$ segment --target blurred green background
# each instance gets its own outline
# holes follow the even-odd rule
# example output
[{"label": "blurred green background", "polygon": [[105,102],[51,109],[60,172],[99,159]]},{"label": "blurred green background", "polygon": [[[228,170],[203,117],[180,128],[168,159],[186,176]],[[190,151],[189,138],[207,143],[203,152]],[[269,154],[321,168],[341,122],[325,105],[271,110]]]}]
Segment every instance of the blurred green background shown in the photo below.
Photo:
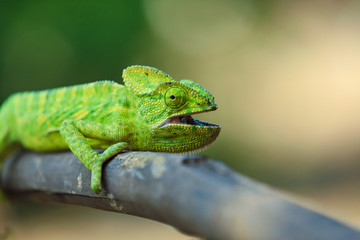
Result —
[{"label": "blurred green background", "polygon": [[[360,89],[360,3],[356,1],[332,1],[197,0],[122,0],[88,1],[3,0],[0,4],[0,102],[16,91],[38,90],[107,79],[121,82],[122,69],[133,64],[153,66],[165,71],[178,80],[184,78],[193,79],[214,94],[219,110],[198,117],[204,120],[222,124],[222,132],[213,146],[204,153],[225,162],[237,171],[276,187],[316,200],[316,205],[355,226],[360,227]],[[127,231],[133,239],[145,239],[146,235],[157,234],[157,239],[190,239],[167,227],[145,220],[109,213],[73,208],[43,208],[37,205],[19,207],[10,214],[2,211],[0,218],[12,226],[19,239],[42,239],[54,234],[62,238],[75,239],[89,229],[96,229],[99,214],[103,222],[98,231],[111,240]],[[129,222],[136,228],[145,229],[143,233],[129,228]],[[88,239],[97,239],[98,235],[89,232]]]}]

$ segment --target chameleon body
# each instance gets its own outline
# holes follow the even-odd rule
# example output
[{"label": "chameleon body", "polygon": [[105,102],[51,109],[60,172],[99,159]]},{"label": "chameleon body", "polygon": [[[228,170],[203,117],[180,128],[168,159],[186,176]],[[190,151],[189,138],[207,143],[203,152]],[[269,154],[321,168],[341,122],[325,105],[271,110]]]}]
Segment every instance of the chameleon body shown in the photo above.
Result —
[{"label": "chameleon body", "polygon": [[[18,143],[29,149],[42,152],[69,149],[75,154],[92,173],[91,180],[91,186],[95,193],[101,193],[101,176],[102,164],[108,159],[125,149],[131,150],[167,152],[178,153],[195,151],[204,148],[212,143],[220,132],[220,126],[196,120],[191,117],[192,114],[216,110],[217,106],[212,95],[196,83],[190,80],[175,81],[167,74],[154,68],[143,66],[130,66],[123,71],[123,77],[125,86],[112,81],[102,81],[86,84],[41,91],[17,93],[10,96],[2,105],[0,111],[0,153],[5,152],[8,147]],[[106,150],[102,153],[97,153],[93,148],[101,148]]]}]

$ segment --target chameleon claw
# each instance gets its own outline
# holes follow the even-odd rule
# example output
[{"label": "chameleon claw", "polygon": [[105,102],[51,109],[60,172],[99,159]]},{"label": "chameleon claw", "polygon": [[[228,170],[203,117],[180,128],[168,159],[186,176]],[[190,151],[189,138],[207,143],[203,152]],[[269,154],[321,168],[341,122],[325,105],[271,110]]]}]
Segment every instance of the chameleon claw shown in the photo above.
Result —
[{"label": "chameleon claw", "polygon": [[102,162],[99,164],[93,165],[91,172],[91,187],[94,192],[99,195],[103,190],[102,186],[101,185],[101,180],[102,166]]}]

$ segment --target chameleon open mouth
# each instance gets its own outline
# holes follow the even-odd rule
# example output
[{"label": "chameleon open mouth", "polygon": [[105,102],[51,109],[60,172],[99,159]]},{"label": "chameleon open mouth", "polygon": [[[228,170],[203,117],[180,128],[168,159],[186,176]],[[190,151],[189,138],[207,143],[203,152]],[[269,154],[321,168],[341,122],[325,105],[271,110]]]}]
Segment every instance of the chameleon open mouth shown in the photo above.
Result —
[{"label": "chameleon open mouth", "polygon": [[162,127],[173,124],[180,125],[189,125],[205,127],[219,127],[219,125],[214,124],[197,120],[192,118],[191,114],[186,115],[174,116],[167,119],[161,126]]},{"label": "chameleon open mouth", "polygon": [[160,144],[163,149],[166,145],[166,152],[181,153],[190,154],[197,153],[205,149],[212,144],[219,134],[222,126],[194,119],[192,115],[210,111],[212,109],[208,110],[172,116],[166,119],[158,128],[154,129],[155,136],[162,136],[160,137],[154,137],[154,145]]}]

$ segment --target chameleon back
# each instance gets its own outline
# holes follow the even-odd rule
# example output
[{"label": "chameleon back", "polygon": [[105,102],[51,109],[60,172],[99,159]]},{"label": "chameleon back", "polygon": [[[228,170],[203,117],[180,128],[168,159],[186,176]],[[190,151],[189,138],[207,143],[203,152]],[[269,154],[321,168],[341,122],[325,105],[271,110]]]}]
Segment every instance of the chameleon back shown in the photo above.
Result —
[{"label": "chameleon back", "polygon": [[7,124],[0,124],[0,144],[5,132],[11,132],[11,135],[7,137],[7,141],[19,141],[27,148],[39,151],[50,151],[54,150],[67,149],[68,147],[64,140],[59,133],[62,122],[66,119],[79,120],[77,119],[106,123],[116,123],[118,119],[126,117],[132,116],[132,109],[127,90],[124,86],[111,81],[101,81],[87,84],[42,91],[18,93],[9,97],[2,109],[2,114],[6,116]]}]

